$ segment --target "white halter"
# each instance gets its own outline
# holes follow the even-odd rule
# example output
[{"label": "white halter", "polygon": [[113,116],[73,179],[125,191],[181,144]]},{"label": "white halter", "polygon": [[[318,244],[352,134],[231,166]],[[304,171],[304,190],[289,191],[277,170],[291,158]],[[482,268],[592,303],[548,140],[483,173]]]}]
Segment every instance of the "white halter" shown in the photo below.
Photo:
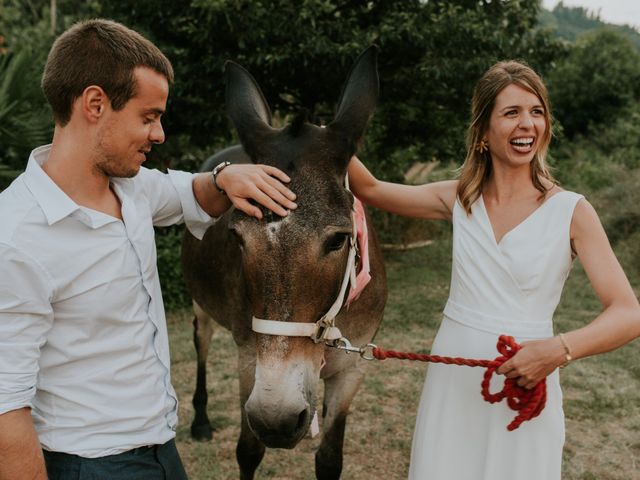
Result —
[{"label": "white halter", "polygon": [[[352,224],[353,230],[351,238],[347,263],[340,290],[336,299],[328,311],[315,323],[294,322],[260,319],[252,316],[252,328],[254,332],[263,334],[300,337],[309,337],[316,343],[335,340],[342,338],[341,332],[335,325],[335,319],[342,307],[349,282],[355,286],[356,270],[357,232],[355,210],[352,215]],[[345,187],[349,192],[348,176],[345,176]]]}]

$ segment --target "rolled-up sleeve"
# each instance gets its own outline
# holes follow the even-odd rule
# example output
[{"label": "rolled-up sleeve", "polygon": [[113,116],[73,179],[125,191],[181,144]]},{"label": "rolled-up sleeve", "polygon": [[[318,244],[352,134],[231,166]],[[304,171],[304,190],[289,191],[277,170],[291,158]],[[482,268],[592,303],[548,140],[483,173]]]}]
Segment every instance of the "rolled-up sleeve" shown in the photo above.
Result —
[{"label": "rolled-up sleeve", "polygon": [[52,282],[44,269],[35,261],[12,246],[0,244],[0,414],[24,407],[30,407],[36,388],[40,350],[46,341],[46,337],[53,323],[53,312],[51,301],[53,293]]},{"label": "rolled-up sleeve", "polygon": [[152,208],[153,225],[158,226],[167,226],[184,222],[188,229],[196,238],[201,239],[208,228],[217,220],[205,212],[198,203],[193,191],[193,179],[195,174],[182,171],[170,170],[165,174],[157,170],[141,170],[141,179],[145,184],[145,189]]}]

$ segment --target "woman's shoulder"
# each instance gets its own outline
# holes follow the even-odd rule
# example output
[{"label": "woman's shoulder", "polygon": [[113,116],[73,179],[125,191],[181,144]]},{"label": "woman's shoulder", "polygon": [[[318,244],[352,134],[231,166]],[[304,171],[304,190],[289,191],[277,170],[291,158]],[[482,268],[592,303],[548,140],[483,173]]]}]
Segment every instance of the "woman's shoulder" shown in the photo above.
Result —
[{"label": "woman's shoulder", "polygon": [[591,203],[581,195],[575,193],[578,197],[572,212],[571,221],[571,238],[574,239],[578,237],[590,237],[594,235],[605,235],[602,223],[597,212]]},{"label": "woman's shoulder", "polygon": [[573,191],[565,189],[555,184],[545,192],[544,197],[545,202],[557,195],[561,198],[566,202],[574,204],[574,205],[584,198],[584,195]]},{"label": "woman's shoulder", "polygon": [[559,200],[565,205],[565,209],[570,219],[571,223],[572,237],[574,232],[583,230],[587,230],[592,227],[594,223],[600,223],[598,215],[591,203],[581,194],[570,190],[566,190],[555,184],[551,189],[547,191],[547,201],[557,195]]}]

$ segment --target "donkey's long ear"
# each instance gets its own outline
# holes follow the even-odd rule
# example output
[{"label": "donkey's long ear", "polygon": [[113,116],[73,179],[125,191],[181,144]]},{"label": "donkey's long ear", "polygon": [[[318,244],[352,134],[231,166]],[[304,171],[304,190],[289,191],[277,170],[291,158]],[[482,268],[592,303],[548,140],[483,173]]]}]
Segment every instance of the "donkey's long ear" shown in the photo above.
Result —
[{"label": "donkey's long ear", "polygon": [[377,59],[378,47],[372,45],[356,59],[342,93],[335,118],[328,128],[345,136],[350,142],[351,155],[356,152],[357,145],[364,135],[367,125],[375,110],[379,91],[379,82],[377,68]]},{"label": "donkey's long ear", "polygon": [[227,61],[225,65],[226,77],[226,109],[239,135],[241,143],[254,162],[259,160],[258,146],[264,137],[275,131],[271,126],[271,113],[268,105],[256,81],[247,70],[233,62]]}]

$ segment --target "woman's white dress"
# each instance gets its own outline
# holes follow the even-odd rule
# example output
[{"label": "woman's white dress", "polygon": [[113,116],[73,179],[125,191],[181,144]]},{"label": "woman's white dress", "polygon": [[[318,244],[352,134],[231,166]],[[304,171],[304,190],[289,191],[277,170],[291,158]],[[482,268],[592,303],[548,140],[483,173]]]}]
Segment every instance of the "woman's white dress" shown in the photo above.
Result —
[{"label": "woman's white dress", "polygon": [[[431,350],[433,354],[480,359],[492,359],[498,356],[496,345],[500,334],[513,335],[518,342],[553,337],[552,317],[559,302],[563,286],[571,267],[570,226],[575,206],[582,196],[572,192],[562,191],[552,196],[497,243],[481,196],[474,204],[469,217],[457,201],[453,213],[453,259],[450,295],[444,311],[444,317]],[[481,383],[484,369],[430,363],[417,416],[412,448],[409,479],[417,480],[560,480],[564,437],[564,417],[557,369],[547,379],[547,400],[545,409],[538,417],[522,423],[517,430],[509,432],[506,427],[517,414],[503,402],[496,404],[485,402],[481,394]],[[494,375],[491,392],[500,391],[505,377]]]}]

